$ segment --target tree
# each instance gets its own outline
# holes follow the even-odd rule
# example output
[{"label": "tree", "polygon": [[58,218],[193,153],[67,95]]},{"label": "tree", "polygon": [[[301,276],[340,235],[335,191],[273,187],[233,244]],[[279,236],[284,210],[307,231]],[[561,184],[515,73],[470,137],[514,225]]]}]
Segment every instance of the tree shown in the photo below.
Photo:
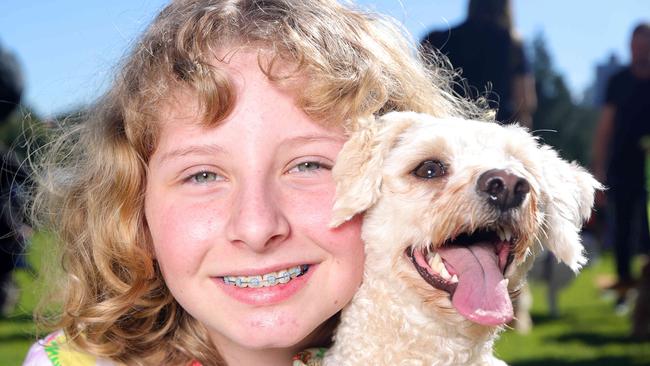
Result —
[{"label": "tree", "polygon": [[536,90],[538,101],[538,107],[533,116],[534,130],[535,135],[540,136],[543,142],[556,148],[565,159],[579,161],[583,166],[588,166],[590,159],[590,147],[597,120],[597,110],[574,101],[568,88],[561,74],[556,71],[542,34],[535,37],[532,46],[532,66],[536,82]]}]

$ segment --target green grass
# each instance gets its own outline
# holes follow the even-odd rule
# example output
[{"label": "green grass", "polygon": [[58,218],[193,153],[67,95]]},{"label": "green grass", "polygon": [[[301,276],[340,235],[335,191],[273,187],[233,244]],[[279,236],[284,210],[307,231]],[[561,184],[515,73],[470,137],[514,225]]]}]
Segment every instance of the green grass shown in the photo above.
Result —
[{"label": "green grass", "polygon": [[[21,288],[20,299],[19,303],[14,312],[6,318],[0,318],[0,365],[6,366],[17,365],[21,365],[24,358],[30,346],[36,339],[36,328],[32,320],[32,312],[39,300],[38,294],[40,286],[35,273],[28,272],[27,270],[18,270],[13,276]],[[40,260],[47,257],[47,240],[41,235],[36,235],[33,239],[33,243],[29,254],[28,261],[33,268],[39,268]]]},{"label": "green grass", "polygon": [[561,315],[556,318],[549,317],[545,297],[546,288],[543,284],[531,282],[534,301],[532,312],[534,324],[532,332],[527,335],[520,335],[513,331],[506,332],[496,344],[496,354],[510,364],[516,366],[569,365],[575,366],[588,365],[650,365],[650,343],[635,342],[628,337],[630,326],[629,315],[616,315],[614,311],[613,298],[605,297],[595,285],[597,276],[613,273],[612,256],[605,256],[595,262],[581,273],[571,285],[562,291],[559,300]]},{"label": "green grass", "polygon": [[[531,333],[527,335],[520,335],[512,331],[506,331],[496,345],[496,354],[513,366],[552,366],[613,365],[617,366],[630,365],[650,365],[650,342],[642,343],[631,341],[627,336],[630,328],[629,317],[615,315],[613,308],[613,299],[603,297],[595,285],[596,278],[601,275],[614,273],[611,256],[605,256],[584,270],[571,285],[563,290],[559,300],[561,315],[557,318],[547,317],[547,304],[545,300],[545,285],[538,283],[531,283],[534,300],[532,313],[535,324]],[[28,348],[35,340],[36,329],[31,319],[31,312],[38,300],[38,285],[34,275],[21,270],[15,275],[23,290],[18,309],[10,317],[0,320],[0,365],[5,366],[21,365]],[[47,258],[51,252],[44,237],[36,236],[28,261],[37,268],[41,258]]]}]

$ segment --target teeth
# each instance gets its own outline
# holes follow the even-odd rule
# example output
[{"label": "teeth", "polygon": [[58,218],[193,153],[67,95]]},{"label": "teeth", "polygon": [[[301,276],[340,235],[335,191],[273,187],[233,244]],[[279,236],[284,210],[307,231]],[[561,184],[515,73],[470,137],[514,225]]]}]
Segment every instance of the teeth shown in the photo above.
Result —
[{"label": "teeth", "polygon": [[301,273],[301,269],[300,266],[296,266],[289,269],[288,272],[290,273],[291,279],[295,278]]},{"label": "teeth", "polygon": [[432,269],[437,272],[439,272],[440,265],[445,266],[442,264],[442,260],[439,254],[438,253],[434,253],[436,254],[430,260],[429,264]]},{"label": "teeth", "polygon": [[503,228],[500,227],[496,229],[496,231],[501,241],[510,241],[512,238],[512,233],[510,229],[505,227]]},{"label": "teeth", "polygon": [[458,277],[455,273],[451,278],[450,282],[455,283],[459,282]]},{"label": "teeth", "polygon": [[443,264],[440,271],[440,274],[442,278],[447,280],[451,280],[451,276],[448,272],[448,271],[444,265],[445,264]]},{"label": "teeth", "polygon": [[223,280],[225,284],[236,286],[242,288],[250,287],[251,288],[257,288],[274,286],[278,284],[284,284],[289,282],[290,280],[300,276],[307,272],[309,266],[305,265],[297,266],[275,272],[268,273],[263,275],[247,276],[224,276]]},{"label": "teeth", "polygon": [[256,276],[251,276],[248,281],[248,287],[253,288],[257,288],[262,287],[262,276],[258,276],[260,275]]},{"label": "teeth", "polygon": [[508,228],[504,228],[504,233],[505,239],[506,241],[510,241],[512,237],[512,233],[510,229]]},{"label": "teeth", "polygon": [[291,275],[287,270],[283,270],[278,272],[278,281],[283,284],[287,283],[291,279]]},{"label": "teeth", "polygon": [[263,283],[264,281],[267,285],[268,286],[272,286],[277,284],[278,282],[277,274],[275,273],[271,273],[269,274],[265,274],[263,277]]},{"label": "teeth", "polygon": [[503,241],[507,240],[505,239],[505,235],[502,229],[500,227],[496,229],[496,231],[500,240]]},{"label": "teeth", "polygon": [[232,285],[236,285],[236,278],[231,276],[225,276],[223,279],[226,284]]},{"label": "teeth", "polygon": [[235,280],[235,285],[238,287],[248,287],[248,283],[246,279],[243,277],[237,277]]},{"label": "teeth", "polygon": [[430,260],[429,259],[429,264],[433,271],[438,274],[444,279],[453,282],[453,278],[455,277],[457,282],[457,276],[455,275],[452,277],[448,271],[442,260],[441,256],[436,252]]}]

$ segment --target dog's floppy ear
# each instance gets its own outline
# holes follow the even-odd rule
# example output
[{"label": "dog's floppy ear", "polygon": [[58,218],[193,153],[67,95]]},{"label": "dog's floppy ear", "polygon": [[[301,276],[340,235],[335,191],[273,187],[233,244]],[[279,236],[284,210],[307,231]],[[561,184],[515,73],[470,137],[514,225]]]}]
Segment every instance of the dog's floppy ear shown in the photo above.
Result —
[{"label": "dog's floppy ear", "polygon": [[363,212],[372,206],[379,197],[382,179],[382,170],[384,158],[393,146],[398,136],[412,124],[413,118],[404,118],[397,113],[390,113],[378,119],[372,117],[359,119],[359,128],[351,134],[350,138],[344,145],[338,156],[333,170],[333,174],[336,184],[336,196],[330,227],[336,227],[349,220],[357,214]]},{"label": "dog's floppy ear", "polygon": [[544,246],[550,250],[558,259],[566,264],[576,273],[587,261],[584,253],[584,249],[581,243],[580,232],[582,225],[590,217],[594,200],[595,190],[603,189],[602,185],[589,173],[575,162],[569,163],[561,159],[556,152],[547,146],[541,146],[540,151],[542,155],[541,188],[541,202],[544,215],[544,231],[539,238]]}]

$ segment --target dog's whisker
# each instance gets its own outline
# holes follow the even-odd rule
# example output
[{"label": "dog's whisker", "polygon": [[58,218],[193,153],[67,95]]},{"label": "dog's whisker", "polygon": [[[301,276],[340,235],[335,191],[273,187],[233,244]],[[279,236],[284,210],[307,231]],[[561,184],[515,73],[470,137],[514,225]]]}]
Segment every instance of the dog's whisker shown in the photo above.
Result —
[{"label": "dog's whisker", "polygon": [[558,130],[550,129],[536,129],[538,130],[533,130],[529,132],[533,135],[535,135],[537,133],[543,132],[547,132],[558,133]]}]

